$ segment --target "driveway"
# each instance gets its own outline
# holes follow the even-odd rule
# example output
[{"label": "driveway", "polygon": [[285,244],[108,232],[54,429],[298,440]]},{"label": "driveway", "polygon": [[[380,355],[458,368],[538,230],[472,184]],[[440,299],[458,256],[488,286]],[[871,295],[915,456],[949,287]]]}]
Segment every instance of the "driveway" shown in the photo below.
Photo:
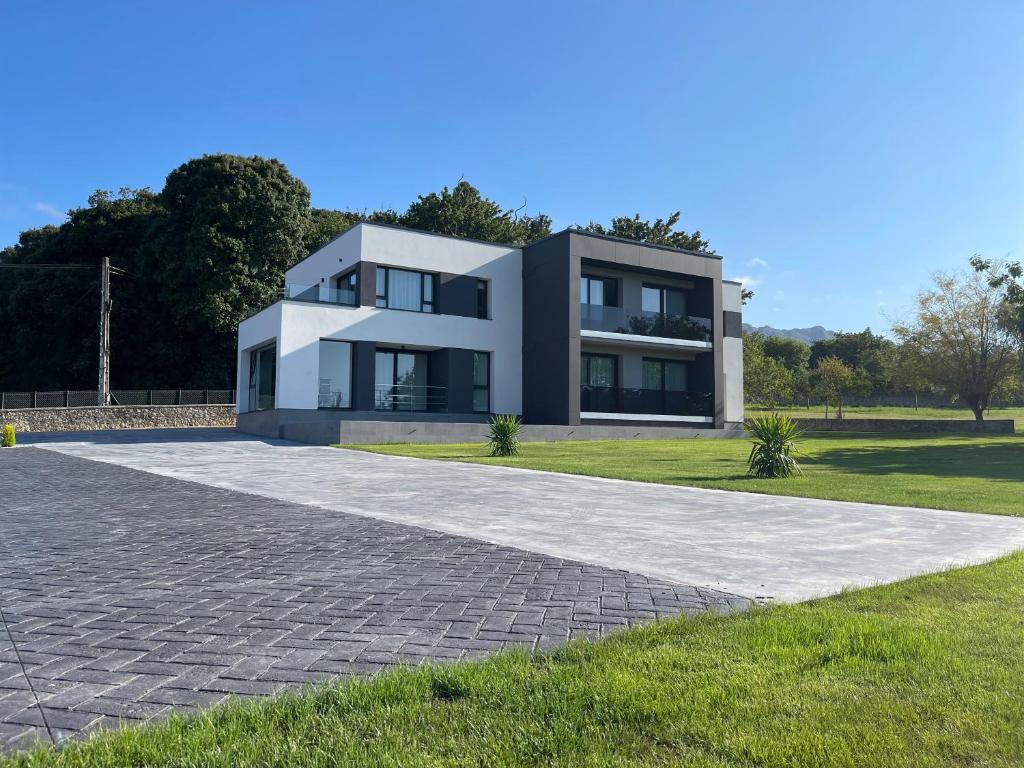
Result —
[{"label": "driveway", "polygon": [[[743,609],[749,601],[723,593],[422,528],[198,484],[33,447],[0,451],[0,748],[29,745],[36,737],[56,741],[83,732],[215,703],[230,695],[262,695],[286,687],[349,675],[368,675],[388,665],[474,657],[509,646],[548,649],[575,637],[596,637],[639,620],[703,611]],[[204,448],[210,455],[226,443],[136,444],[139,454]],[[238,459],[245,464],[245,450],[269,447],[242,440]]]},{"label": "driveway", "polygon": [[511,468],[423,460],[253,438],[228,430],[150,431],[50,437],[44,446],[72,455],[269,498],[432,529],[532,551],[766,600],[797,601],[834,593],[843,588],[889,582],[953,566],[982,562],[1024,546],[1024,518],[741,493],[575,476]]}]

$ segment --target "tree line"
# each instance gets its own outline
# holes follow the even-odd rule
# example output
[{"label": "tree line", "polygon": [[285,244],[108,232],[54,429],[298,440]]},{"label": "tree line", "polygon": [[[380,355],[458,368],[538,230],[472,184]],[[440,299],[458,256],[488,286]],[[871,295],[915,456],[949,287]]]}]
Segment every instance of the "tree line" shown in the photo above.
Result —
[{"label": "tree line", "polygon": [[[119,192],[95,191],[85,206],[69,211],[66,223],[22,231],[16,244],[0,250],[0,265],[93,265],[95,270],[0,269],[0,390],[92,389],[96,387],[98,330],[98,266],[104,255],[125,275],[114,277],[111,328],[111,378],[113,388],[234,388],[237,323],[280,297],[285,270],[359,221],[390,223],[421,230],[519,246],[551,234],[551,218],[545,214],[524,215],[520,209],[500,206],[466,181],[418,197],[404,210],[346,211],[311,207],[309,188],[276,159],[219,154],[192,159],[170,172],[161,190],[123,188]],[[664,219],[646,220],[637,215],[616,217],[607,225],[591,221],[583,229],[693,250],[711,251],[701,232],[678,229],[679,211]]]},{"label": "tree line", "polygon": [[808,345],[796,340],[749,333],[744,335],[744,373],[746,402],[771,408],[786,404],[821,402],[834,407],[840,419],[849,399],[911,394],[915,400],[920,395],[969,408],[979,421],[994,402],[1019,402],[1024,396],[1024,268],[1018,263],[996,262],[973,257],[970,271],[933,274],[932,285],[918,294],[910,318],[893,324],[891,339],[866,330],[854,333],[838,333],[832,338]]}]

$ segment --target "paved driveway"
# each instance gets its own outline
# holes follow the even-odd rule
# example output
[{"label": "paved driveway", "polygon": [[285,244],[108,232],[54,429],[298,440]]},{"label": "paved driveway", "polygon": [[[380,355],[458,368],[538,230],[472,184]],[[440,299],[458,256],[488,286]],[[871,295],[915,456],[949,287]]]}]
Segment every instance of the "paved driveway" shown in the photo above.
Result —
[{"label": "paved driveway", "polygon": [[[725,594],[416,527],[197,484],[30,447],[0,453],[0,748],[23,744],[37,737],[59,739],[90,729],[159,716],[171,710],[212,704],[230,695],[264,695],[285,686],[374,671],[386,665],[475,656],[509,646],[549,648],[577,636],[595,637],[638,620],[705,610],[743,608],[749,601]],[[210,455],[218,446],[203,442]],[[155,449],[138,445],[140,455]]]},{"label": "paved driveway", "polygon": [[888,582],[947,567],[983,561],[1024,546],[1024,518],[761,495],[582,477],[508,468],[413,459],[250,438],[230,430],[110,434],[55,438],[46,446],[70,454],[271,498],[429,528],[538,552],[763,599],[800,600],[837,592],[844,587]]}]

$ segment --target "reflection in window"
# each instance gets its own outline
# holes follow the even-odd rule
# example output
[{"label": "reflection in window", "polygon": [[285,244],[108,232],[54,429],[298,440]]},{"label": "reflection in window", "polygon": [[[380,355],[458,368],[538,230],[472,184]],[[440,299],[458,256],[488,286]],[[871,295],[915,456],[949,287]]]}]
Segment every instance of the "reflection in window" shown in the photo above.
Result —
[{"label": "reflection in window", "polygon": [[351,408],[352,362],[352,345],[348,342],[322,339],[319,343],[318,408]]},{"label": "reflection in window", "polygon": [[490,413],[490,390],[489,386],[490,376],[490,354],[486,352],[474,352],[473,375],[473,411],[479,413]]}]

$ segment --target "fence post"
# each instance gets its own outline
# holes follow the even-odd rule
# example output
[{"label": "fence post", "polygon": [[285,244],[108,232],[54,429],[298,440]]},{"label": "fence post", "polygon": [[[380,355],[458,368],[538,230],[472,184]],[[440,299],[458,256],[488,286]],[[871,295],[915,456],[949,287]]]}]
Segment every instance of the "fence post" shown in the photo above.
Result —
[{"label": "fence post", "polygon": [[204,395],[204,404],[209,405],[209,391],[210,390],[206,389],[203,391]]},{"label": "fence post", "polygon": [[147,405],[152,405],[153,403],[153,391],[151,390],[147,390]]},{"label": "fence post", "polygon": [[70,407],[70,402],[69,391],[65,390],[65,406],[66,408]]},{"label": "fence post", "polygon": [[181,405],[182,403],[182,390],[178,388],[177,393],[176,405]]},{"label": "fence post", "polygon": [[37,406],[37,393],[33,390],[32,397],[32,408],[36,408]]}]

